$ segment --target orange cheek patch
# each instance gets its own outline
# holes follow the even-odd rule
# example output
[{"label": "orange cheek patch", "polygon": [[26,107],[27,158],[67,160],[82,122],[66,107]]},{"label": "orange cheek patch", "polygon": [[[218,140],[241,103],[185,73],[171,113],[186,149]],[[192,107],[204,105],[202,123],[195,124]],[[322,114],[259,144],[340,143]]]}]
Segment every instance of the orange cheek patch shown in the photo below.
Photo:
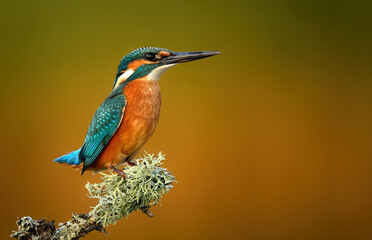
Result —
[{"label": "orange cheek patch", "polygon": [[138,68],[140,66],[144,64],[148,64],[152,62],[142,59],[140,60],[136,60],[131,63],[128,65],[128,69],[132,69],[134,70]]}]

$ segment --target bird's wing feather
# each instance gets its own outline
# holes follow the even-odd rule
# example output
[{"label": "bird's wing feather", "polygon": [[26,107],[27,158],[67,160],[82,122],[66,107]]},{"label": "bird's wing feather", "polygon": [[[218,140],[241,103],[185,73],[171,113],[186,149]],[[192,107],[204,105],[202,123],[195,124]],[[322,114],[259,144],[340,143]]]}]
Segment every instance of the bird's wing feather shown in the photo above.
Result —
[{"label": "bird's wing feather", "polygon": [[79,155],[79,159],[84,163],[82,173],[93,163],[102,151],[107,145],[109,141],[115,133],[119,126],[123,118],[126,104],[126,99],[122,92],[122,87],[113,90],[111,93],[100,106],[97,110],[89,126],[85,141]]}]

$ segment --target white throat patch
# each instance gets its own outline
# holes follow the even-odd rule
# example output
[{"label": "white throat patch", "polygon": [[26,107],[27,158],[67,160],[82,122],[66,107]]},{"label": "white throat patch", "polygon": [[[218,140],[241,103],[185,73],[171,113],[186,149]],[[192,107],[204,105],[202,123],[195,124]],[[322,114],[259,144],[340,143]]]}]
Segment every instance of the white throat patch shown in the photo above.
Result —
[{"label": "white throat patch", "polygon": [[158,81],[163,73],[169,68],[177,64],[168,64],[170,65],[165,65],[158,67],[153,70],[147,75],[147,79],[151,81]]}]

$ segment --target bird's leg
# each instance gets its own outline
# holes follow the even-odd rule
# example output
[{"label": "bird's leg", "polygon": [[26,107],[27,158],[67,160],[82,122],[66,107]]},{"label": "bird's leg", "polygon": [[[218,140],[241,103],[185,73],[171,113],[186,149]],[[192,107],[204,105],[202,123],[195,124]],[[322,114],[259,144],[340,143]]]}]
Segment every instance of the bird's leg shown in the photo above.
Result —
[{"label": "bird's leg", "polygon": [[111,165],[107,168],[110,168],[108,169],[115,173],[120,175],[124,178],[122,179],[126,179],[126,175],[123,170],[120,170],[116,168],[112,165]]}]

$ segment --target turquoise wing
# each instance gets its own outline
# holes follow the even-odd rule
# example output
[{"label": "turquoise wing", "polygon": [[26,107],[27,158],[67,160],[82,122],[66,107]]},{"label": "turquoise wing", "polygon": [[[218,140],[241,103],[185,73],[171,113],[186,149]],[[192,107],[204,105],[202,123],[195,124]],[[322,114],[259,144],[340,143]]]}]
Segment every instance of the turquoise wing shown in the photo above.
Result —
[{"label": "turquoise wing", "polygon": [[126,101],[125,97],[122,92],[122,87],[117,87],[119,88],[113,90],[111,93],[100,106],[93,117],[91,122],[82,148],[79,154],[79,158],[81,162],[84,162],[82,173],[94,162],[102,151],[107,145],[112,137],[115,133],[119,126],[124,116],[124,112],[126,105]]}]

